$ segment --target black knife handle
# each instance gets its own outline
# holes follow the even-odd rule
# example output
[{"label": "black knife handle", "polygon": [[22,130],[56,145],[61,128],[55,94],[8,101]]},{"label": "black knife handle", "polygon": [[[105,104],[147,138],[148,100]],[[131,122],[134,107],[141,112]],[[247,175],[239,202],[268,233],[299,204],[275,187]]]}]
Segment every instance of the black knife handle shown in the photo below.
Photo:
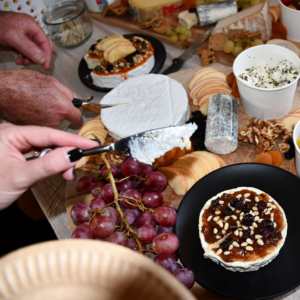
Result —
[{"label": "black knife handle", "polygon": [[184,63],[184,60],[181,60],[177,58],[175,58],[174,60],[173,58],[172,65],[162,72],[162,74],[167,75],[171,73],[173,73],[179,71],[182,67]]},{"label": "black knife handle", "polygon": [[112,144],[108,145],[107,145],[90,149],[86,150],[79,149],[77,148],[72,150],[68,152],[68,156],[71,162],[74,162],[80,159],[85,156],[93,155],[101,153],[106,152],[113,150]]},{"label": "black knife handle", "polygon": [[82,105],[82,101],[80,101],[73,99],[75,100],[72,100],[73,105],[77,108],[80,108]]}]

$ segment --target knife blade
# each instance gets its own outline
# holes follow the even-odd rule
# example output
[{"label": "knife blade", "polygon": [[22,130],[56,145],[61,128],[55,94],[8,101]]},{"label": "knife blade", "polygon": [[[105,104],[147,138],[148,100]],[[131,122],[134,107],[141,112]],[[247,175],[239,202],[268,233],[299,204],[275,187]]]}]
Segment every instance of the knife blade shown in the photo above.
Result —
[{"label": "knife blade", "polygon": [[151,130],[140,133],[121,139],[114,143],[86,150],[78,149],[74,149],[67,153],[71,162],[76,161],[85,156],[93,155],[110,151],[119,151],[131,156],[141,162],[146,163],[153,163],[155,158],[159,157],[175,147],[185,147],[185,145],[197,128],[197,125],[193,124],[187,124],[180,126],[176,126]]},{"label": "knife blade", "polygon": [[212,27],[208,30],[195,41],[183,54],[176,58],[172,60],[172,65],[168,67],[165,71],[162,72],[162,74],[166,75],[180,70],[182,67],[185,61],[189,59],[195,52],[198,48],[210,35],[214,29],[216,27]]}]

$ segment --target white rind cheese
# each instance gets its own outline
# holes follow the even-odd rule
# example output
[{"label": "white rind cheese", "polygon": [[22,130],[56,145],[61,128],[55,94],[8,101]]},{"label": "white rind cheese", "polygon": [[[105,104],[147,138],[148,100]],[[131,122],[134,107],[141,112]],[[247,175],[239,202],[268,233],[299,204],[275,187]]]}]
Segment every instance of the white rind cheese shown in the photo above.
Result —
[{"label": "white rind cheese", "polygon": [[117,105],[110,108],[101,109],[101,119],[111,135],[116,140],[144,131],[166,127],[173,125],[174,126],[182,125],[189,119],[190,111],[187,94],[183,86],[176,81],[164,75],[152,74],[141,76],[127,80],[114,89],[105,96],[103,98],[100,103],[108,105]]},{"label": "white rind cheese", "polygon": [[88,52],[84,57],[85,60],[87,64],[89,69],[93,69],[100,64],[100,60],[96,58],[88,58],[89,56]]},{"label": "white rind cheese", "polygon": [[230,194],[244,189],[248,190],[253,191],[258,194],[265,193],[258,189],[250,187],[240,187],[234,189],[226,190],[218,194],[207,201],[202,209],[200,213],[199,220],[199,234],[202,247],[204,250],[204,257],[210,259],[214,262],[220,265],[228,270],[235,272],[245,272],[256,271],[260,268],[270,263],[278,255],[280,250],[284,244],[286,238],[287,232],[287,220],[284,212],[280,205],[269,195],[268,196],[270,197],[269,202],[273,202],[278,207],[282,214],[285,224],[285,228],[281,231],[282,239],[278,243],[273,251],[264,257],[256,259],[257,260],[242,262],[244,261],[237,261],[228,263],[223,260],[220,256],[215,253],[212,249],[217,247],[220,243],[224,241],[227,236],[223,238],[215,243],[210,245],[205,240],[205,238],[202,232],[202,225],[203,227],[202,217],[205,211],[205,207],[210,206],[212,201],[213,201],[225,193]]},{"label": "white rind cheese", "polygon": [[187,27],[189,29],[194,26],[198,24],[198,19],[196,13],[191,13],[188,11],[182,11],[178,16],[179,23],[183,26]]},{"label": "white rind cheese", "polygon": [[100,87],[107,88],[114,88],[116,87],[123,82],[131,78],[132,78],[146,74],[147,74],[151,71],[153,67],[155,62],[154,55],[152,55],[145,63],[131,70],[124,75],[125,74],[119,75],[118,74],[112,75],[108,75],[100,76],[92,72],[91,71],[91,76],[93,80],[93,84]]},{"label": "white rind cheese", "polygon": [[272,32],[272,19],[269,11],[269,7],[267,2],[263,2],[246,9],[245,9],[238,13],[227,18],[220,20],[215,27],[214,32],[222,32],[227,34],[229,29],[244,29],[248,31],[261,31],[262,35],[261,39],[265,41],[270,39]]}]

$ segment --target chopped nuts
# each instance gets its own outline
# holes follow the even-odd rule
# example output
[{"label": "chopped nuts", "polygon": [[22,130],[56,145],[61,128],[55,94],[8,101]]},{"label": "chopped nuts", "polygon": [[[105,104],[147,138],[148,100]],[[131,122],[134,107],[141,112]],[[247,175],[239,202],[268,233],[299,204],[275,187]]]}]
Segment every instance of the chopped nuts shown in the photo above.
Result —
[{"label": "chopped nuts", "polygon": [[248,198],[251,194],[250,193],[247,193],[243,195],[245,196],[243,197]]},{"label": "chopped nuts", "polygon": [[258,226],[255,221],[254,223],[253,221],[253,225],[256,229]]},{"label": "chopped nuts", "polygon": [[241,230],[239,233],[240,237],[242,237],[243,233]]},{"label": "chopped nuts", "polygon": [[247,246],[246,249],[248,251],[253,251],[253,248],[251,246]]},{"label": "chopped nuts", "polygon": [[223,222],[220,220],[218,223],[221,228],[223,228]]},{"label": "chopped nuts", "polygon": [[251,208],[255,211],[259,210],[258,209],[258,208],[254,206],[254,207]]},{"label": "chopped nuts", "polygon": [[258,239],[257,242],[259,245],[264,245],[264,243],[262,239]]},{"label": "chopped nuts", "polygon": [[240,245],[243,247],[249,246],[248,245],[248,243],[246,242],[244,242]]},{"label": "chopped nuts", "polygon": [[220,216],[217,216],[213,218],[214,219],[212,220],[217,222],[219,220]]},{"label": "chopped nuts", "polygon": [[233,249],[233,245],[230,245],[229,248],[229,250],[232,250]]},{"label": "chopped nuts", "polygon": [[257,216],[256,215],[254,221],[260,220],[259,219],[259,217]]},{"label": "chopped nuts", "polygon": [[208,223],[212,218],[212,215],[210,215],[207,219]]},{"label": "chopped nuts", "polygon": [[232,245],[235,247],[239,247],[240,245],[235,241],[233,241]]},{"label": "chopped nuts", "polygon": [[229,223],[226,222],[224,228],[226,230],[228,230],[229,226]]},{"label": "chopped nuts", "polygon": [[218,229],[216,228],[214,228],[213,233],[216,234],[218,233]]},{"label": "chopped nuts", "polygon": [[237,230],[233,233],[237,236],[239,235],[239,231]]},{"label": "chopped nuts", "polygon": [[243,196],[240,194],[235,197],[238,199],[239,199]]},{"label": "chopped nuts", "polygon": [[261,239],[263,237],[260,235],[255,235],[255,239]]},{"label": "chopped nuts", "polygon": [[256,195],[255,197],[255,201],[258,202],[259,202],[259,199]]},{"label": "chopped nuts", "polygon": [[242,228],[245,230],[249,229],[247,228],[249,227],[247,227],[243,225],[242,224]]},{"label": "chopped nuts", "polygon": [[234,215],[232,215],[231,218],[233,218],[235,220],[238,218]]},{"label": "chopped nuts", "polygon": [[253,241],[249,238],[247,238],[246,242],[249,244],[253,244]]},{"label": "chopped nuts", "polygon": [[224,250],[220,249],[215,253],[218,255],[220,255],[223,251]]},{"label": "chopped nuts", "polygon": [[221,214],[221,211],[216,211],[215,214],[217,215]]},{"label": "chopped nuts", "polygon": [[230,253],[230,251],[226,251],[225,250],[224,255],[229,255]]},{"label": "chopped nuts", "polygon": [[223,219],[226,221],[231,217],[229,216],[227,216]]}]

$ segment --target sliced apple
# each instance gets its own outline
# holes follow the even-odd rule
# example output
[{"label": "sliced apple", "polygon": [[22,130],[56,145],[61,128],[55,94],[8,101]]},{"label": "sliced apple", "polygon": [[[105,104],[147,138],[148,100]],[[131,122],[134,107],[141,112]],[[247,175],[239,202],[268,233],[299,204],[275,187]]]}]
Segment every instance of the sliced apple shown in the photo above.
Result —
[{"label": "sliced apple", "polygon": [[201,99],[201,97],[205,96],[212,93],[216,94],[221,93],[231,94],[231,90],[230,89],[222,88],[214,88],[216,89],[212,89],[204,91],[200,96],[199,94],[199,99]]},{"label": "sliced apple", "polygon": [[115,47],[109,52],[108,56],[108,60],[111,64],[112,63],[133,53],[137,50],[136,49],[134,46],[130,45],[123,45]]},{"label": "sliced apple", "polygon": [[191,91],[191,95],[198,89],[209,84],[220,84],[224,85],[229,88],[228,84],[227,84],[226,80],[222,79],[218,77],[216,77],[216,78],[212,80],[213,79],[203,79],[199,81],[196,82],[193,87]]},{"label": "sliced apple", "polygon": [[205,158],[209,161],[213,168],[213,170],[219,169],[220,168],[220,164],[219,162],[214,155],[213,156],[210,152],[204,151],[194,151],[194,153]]},{"label": "sliced apple", "polygon": [[174,162],[173,166],[174,165],[183,165],[187,166],[191,168],[196,172],[198,176],[198,180],[205,176],[207,174],[201,166],[191,158],[189,157],[184,157]]},{"label": "sliced apple", "polygon": [[194,163],[197,163],[203,170],[205,174],[205,175],[209,173],[207,168],[206,166],[201,159],[198,158],[200,157],[192,156],[185,155],[185,156],[180,158],[179,160],[178,158],[178,162],[180,160],[188,160]]},{"label": "sliced apple", "polygon": [[215,69],[208,67],[209,68],[202,69],[195,73],[192,78],[189,84],[189,89],[192,90],[192,89],[195,84],[199,79],[200,77],[201,79],[202,75],[208,73],[212,71],[216,71]]},{"label": "sliced apple", "polygon": [[226,80],[226,75],[220,72],[214,73],[210,72],[212,73],[207,73],[202,76],[203,79],[216,78],[216,77],[221,79]]},{"label": "sliced apple", "polygon": [[81,167],[85,165],[87,162],[89,158],[90,157],[87,156],[83,157],[76,163],[75,168],[76,169]]},{"label": "sliced apple", "polygon": [[201,106],[203,103],[208,102],[209,98],[218,93],[211,93],[209,94],[208,94],[199,99],[198,105]]},{"label": "sliced apple", "polygon": [[183,175],[187,182],[188,186],[188,190],[194,185],[197,180],[195,180],[195,178],[190,171],[189,172],[186,168],[182,168],[178,166],[170,166],[171,169],[175,170]]},{"label": "sliced apple", "polygon": [[125,42],[125,38],[124,41],[111,44],[110,46],[106,48],[103,54],[104,59],[107,61],[108,61],[108,56],[110,51],[114,48],[118,46],[124,45],[128,45],[131,43]]},{"label": "sliced apple", "polygon": [[207,102],[203,104],[199,107],[199,111],[205,116],[207,116],[208,112],[208,102]]},{"label": "sliced apple", "polygon": [[123,38],[123,39],[125,38],[121,35],[114,35],[107,37],[101,40],[101,41],[97,43],[96,47],[99,51],[103,51],[102,45],[107,41],[112,39],[119,38]]},{"label": "sliced apple", "polygon": [[228,165],[227,164],[222,158],[217,155],[213,153],[210,153],[215,156],[219,162],[220,166],[220,167],[224,167]]},{"label": "sliced apple", "polygon": [[195,157],[202,162],[205,166],[208,172],[209,173],[213,171],[214,170],[213,167],[209,161],[210,160],[208,160],[202,156],[200,156],[194,153],[198,151],[195,151],[191,153],[186,155],[187,156]]},{"label": "sliced apple", "polygon": [[170,186],[174,191],[177,195],[185,195],[188,190],[188,185],[187,181],[183,175],[178,171],[174,169],[167,167],[163,167],[158,169],[159,172],[163,173],[166,177]]},{"label": "sliced apple", "polygon": [[83,137],[85,137],[89,139],[95,139],[95,136],[99,141],[100,139],[101,145],[104,145],[105,141],[105,140],[102,135],[101,135],[97,133],[92,133],[94,134],[90,134]]},{"label": "sliced apple", "polygon": [[300,117],[287,117],[282,121],[286,129],[288,129],[289,132],[293,132],[293,129],[296,125],[300,119]]},{"label": "sliced apple", "polygon": [[194,179],[195,182],[199,180],[199,175],[197,173],[192,167],[185,164],[177,164],[175,163],[170,166],[169,167],[177,169],[178,167],[180,172],[180,169],[184,169],[185,171],[189,172]]},{"label": "sliced apple", "polygon": [[190,95],[192,97],[197,95],[198,93],[198,95],[204,92],[204,91],[218,88],[224,87],[228,89],[230,88],[224,85],[226,84],[222,84],[221,82],[212,82],[201,86],[200,87],[197,91],[193,93],[193,96],[192,95],[192,91]]},{"label": "sliced apple", "polygon": [[103,124],[100,120],[92,120],[88,122],[81,127],[78,133],[78,135],[82,136],[83,134],[92,129],[100,129],[100,128],[104,130],[106,130]]}]

